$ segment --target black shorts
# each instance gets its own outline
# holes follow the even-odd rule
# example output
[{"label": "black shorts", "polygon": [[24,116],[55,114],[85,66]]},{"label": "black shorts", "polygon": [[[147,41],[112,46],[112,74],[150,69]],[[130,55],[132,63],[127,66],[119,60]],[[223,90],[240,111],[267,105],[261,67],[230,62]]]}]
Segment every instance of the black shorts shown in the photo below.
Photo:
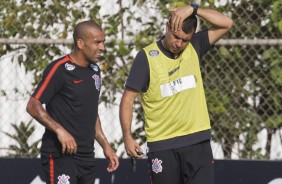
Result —
[{"label": "black shorts", "polygon": [[46,176],[46,184],[68,183],[73,184],[93,184],[95,180],[95,162],[94,157],[91,161],[87,160],[82,160],[74,157],[70,155],[64,155],[56,157],[54,157],[50,154],[51,155],[41,155],[41,160],[44,172],[45,172]]},{"label": "black shorts", "polygon": [[150,176],[152,184],[213,184],[214,180],[214,170],[213,157],[211,148],[210,141],[205,141],[200,143],[180,148],[162,151],[150,152],[148,153],[149,169]]}]

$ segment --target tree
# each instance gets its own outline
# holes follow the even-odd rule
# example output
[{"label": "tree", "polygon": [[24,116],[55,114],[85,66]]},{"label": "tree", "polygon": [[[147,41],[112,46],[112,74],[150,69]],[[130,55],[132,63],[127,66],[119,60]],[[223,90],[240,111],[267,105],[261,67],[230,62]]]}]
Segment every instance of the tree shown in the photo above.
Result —
[{"label": "tree", "polygon": [[[12,0],[12,1],[1,3],[0,8],[1,9],[0,16],[0,26],[6,28],[0,32],[0,38],[22,38],[26,39],[31,38],[42,38],[46,39],[51,38],[62,39],[71,38],[71,31],[77,22],[86,18],[90,18],[100,23],[99,17],[97,17],[99,9],[100,8],[96,1],[92,0],[86,1],[73,0],[51,1],[29,0],[20,1]],[[3,54],[15,51],[22,51],[22,53],[14,56],[16,56],[15,60],[24,65],[27,71],[34,71],[35,81],[36,85],[41,78],[43,71],[50,61],[64,54],[60,45],[52,44],[43,44],[39,45],[31,44],[26,44],[22,45],[18,44],[13,45],[5,44],[0,47],[0,52]],[[83,10],[84,8],[89,10],[89,16]],[[66,49],[71,49],[71,45],[65,45]]]},{"label": "tree", "polygon": [[[281,61],[281,46],[274,47],[258,45],[241,45],[229,47],[217,46],[219,52],[212,52],[205,58],[202,65],[206,91],[213,129],[213,136],[215,142],[221,143],[224,153],[225,158],[230,158],[235,144],[240,144],[237,157],[246,159],[259,158],[270,158],[270,153],[271,137],[276,131],[281,130],[282,123],[281,118],[281,107],[282,97],[279,91],[281,91]],[[230,14],[235,22],[234,27],[226,37],[244,39],[267,38],[275,38],[282,34],[277,22],[281,22],[281,12],[276,8],[282,4],[278,0],[270,4],[268,1],[242,1],[239,3],[235,1],[228,1],[228,5],[218,8],[223,11]],[[267,144],[265,148],[266,154],[262,153],[260,148],[256,149],[253,147],[258,140],[257,134],[265,129],[269,132],[266,138]],[[214,6],[212,0],[208,6]]]}]

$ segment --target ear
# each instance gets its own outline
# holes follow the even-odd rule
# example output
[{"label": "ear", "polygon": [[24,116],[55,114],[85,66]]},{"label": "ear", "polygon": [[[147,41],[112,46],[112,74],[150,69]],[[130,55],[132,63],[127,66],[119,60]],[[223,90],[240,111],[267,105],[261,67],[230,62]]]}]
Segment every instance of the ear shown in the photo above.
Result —
[{"label": "ear", "polygon": [[84,45],[84,41],[82,39],[78,39],[77,42],[77,46],[79,49],[83,49]]},{"label": "ear", "polygon": [[171,28],[169,27],[171,26],[169,22],[170,21],[167,21],[166,26],[166,32],[169,32]]}]

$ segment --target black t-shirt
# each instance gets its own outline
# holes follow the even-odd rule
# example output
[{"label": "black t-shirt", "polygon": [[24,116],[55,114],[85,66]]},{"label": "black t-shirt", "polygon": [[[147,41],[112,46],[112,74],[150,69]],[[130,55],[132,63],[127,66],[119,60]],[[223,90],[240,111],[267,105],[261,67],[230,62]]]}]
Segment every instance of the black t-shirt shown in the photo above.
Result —
[{"label": "black t-shirt", "polygon": [[[46,110],[52,118],[62,125],[75,139],[78,147],[76,156],[83,156],[88,157],[94,155],[94,144],[95,128],[98,111],[98,103],[101,85],[100,72],[100,68],[94,62],[87,67],[82,67],[76,64],[67,56],[65,56],[49,64],[44,73],[42,81],[38,85],[32,96],[41,101],[41,103],[46,105]],[[60,154],[62,151],[61,145],[58,140],[56,134],[48,129],[46,129],[42,139],[42,145],[41,150],[42,154],[47,154],[51,153],[56,154]]]}]

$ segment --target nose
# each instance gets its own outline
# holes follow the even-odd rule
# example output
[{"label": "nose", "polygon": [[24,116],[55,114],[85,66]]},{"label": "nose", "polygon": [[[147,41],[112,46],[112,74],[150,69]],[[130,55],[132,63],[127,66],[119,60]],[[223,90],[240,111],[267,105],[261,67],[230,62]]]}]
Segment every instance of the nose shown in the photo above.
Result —
[{"label": "nose", "polygon": [[176,42],[176,46],[179,48],[183,46],[183,43],[181,39],[177,39]]},{"label": "nose", "polygon": [[99,49],[103,51],[105,50],[105,46],[104,43],[100,43],[99,45]]}]

